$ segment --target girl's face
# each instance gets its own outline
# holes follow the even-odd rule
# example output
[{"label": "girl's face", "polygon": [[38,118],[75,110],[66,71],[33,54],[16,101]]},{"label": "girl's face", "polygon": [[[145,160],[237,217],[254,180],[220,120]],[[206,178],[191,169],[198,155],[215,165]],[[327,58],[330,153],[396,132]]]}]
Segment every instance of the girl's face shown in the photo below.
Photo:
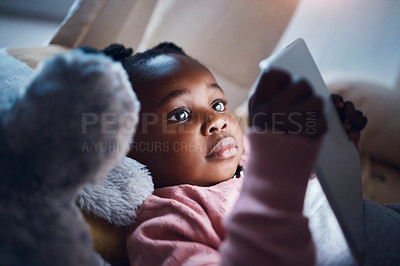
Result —
[{"label": "girl's face", "polygon": [[180,184],[190,184],[204,186],[212,185],[230,178],[234,175],[243,151],[242,133],[237,121],[227,108],[225,96],[214,77],[208,69],[193,59],[180,55],[160,55],[150,60],[145,66],[146,74],[150,77],[137,88],[133,85],[142,106],[140,121],[129,156],[147,165],[153,177],[156,188]]}]

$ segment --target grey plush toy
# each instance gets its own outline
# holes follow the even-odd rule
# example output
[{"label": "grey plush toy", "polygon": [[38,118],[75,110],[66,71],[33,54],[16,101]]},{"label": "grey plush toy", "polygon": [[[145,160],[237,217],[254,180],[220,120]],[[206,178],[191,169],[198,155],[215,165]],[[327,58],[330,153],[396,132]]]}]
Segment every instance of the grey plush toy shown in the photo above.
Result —
[{"label": "grey plush toy", "polygon": [[[128,81],[127,76],[121,65],[104,56],[97,54],[86,54],[79,50],[74,50],[66,54],[57,56],[44,62],[33,76],[26,90],[15,97],[0,93],[0,168],[1,172],[0,191],[0,265],[93,265],[101,263],[100,257],[93,251],[88,227],[76,205],[78,194],[80,206],[88,212],[96,210],[99,217],[114,217],[122,225],[133,221],[134,213],[130,200],[137,200],[139,204],[152,190],[152,184],[145,167],[125,159],[123,164],[109,173],[106,181],[102,182],[111,168],[121,164],[129,146],[138,121],[139,104]],[[137,198],[131,197],[112,196],[107,201],[108,193],[118,194],[118,189],[124,190],[126,194],[134,193],[134,180],[129,174],[129,165],[145,174],[142,180],[137,185],[147,184],[142,195]],[[126,215],[114,216],[111,210],[122,205],[127,206]],[[94,184],[89,186],[82,192],[83,187],[88,183]],[[94,192],[106,192],[102,196]],[[107,204],[98,201],[103,198]],[[111,213],[103,213],[107,209]]]}]

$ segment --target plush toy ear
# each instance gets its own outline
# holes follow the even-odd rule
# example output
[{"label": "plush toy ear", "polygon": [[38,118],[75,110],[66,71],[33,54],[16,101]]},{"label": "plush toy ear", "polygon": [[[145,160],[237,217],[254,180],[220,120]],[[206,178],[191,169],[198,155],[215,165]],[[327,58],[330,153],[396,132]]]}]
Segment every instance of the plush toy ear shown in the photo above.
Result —
[{"label": "plush toy ear", "polygon": [[65,189],[88,182],[94,182],[102,180],[110,169],[120,163],[127,151],[138,121],[139,103],[130,85],[126,73],[120,64],[113,61],[105,56],[97,54],[86,54],[79,50],[75,50],[68,53],[54,57],[46,61],[39,67],[38,71],[29,85],[24,97],[17,101],[10,110],[8,120],[5,125],[7,141],[13,153],[24,157],[32,172],[39,178],[41,183],[51,187],[61,187]]}]

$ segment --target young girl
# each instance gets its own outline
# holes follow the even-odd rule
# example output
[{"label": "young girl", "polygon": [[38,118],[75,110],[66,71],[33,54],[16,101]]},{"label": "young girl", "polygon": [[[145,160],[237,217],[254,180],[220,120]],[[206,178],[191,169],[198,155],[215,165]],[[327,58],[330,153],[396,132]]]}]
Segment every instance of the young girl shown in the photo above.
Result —
[{"label": "young girl", "polygon": [[[122,63],[128,74],[133,87],[142,105],[141,118],[129,156],[148,166],[152,174],[156,190],[138,210],[135,224],[127,229],[127,247],[131,265],[212,265],[216,264],[255,265],[309,265],[314,263],[314,245],[308,227],[308,220],[302,214],[305,191],[320,145],[320,139],[326,129],[321,100],[315,96],[306,82],[293,83],[286,73],[274,70],[265,74],[249,104],[249,130],[246,135],[250,147],[244,147],[242,133],[236,120],[227,108],[227,103],[222,89],[209,70],[197,61],[189,57],[178,47],[170,43],[163,43],[151,49],[131,56],[132,50],[119,45],[111,45],[103,51]],[[335,98],[338,107],[345,118],[346,129],[356,138],[358,133],[366,124],[366,119],[341,99]],[[311,112],[315,115],[316,127],[311,131],[305,126],[306,115]],[[241,161],[243,149],[252,150],[244,166]],[[274,121],[270,118],[273,113],[280,114],[282,120]],[[292,112],[298,113],[294,124],[288,117]],[[245,166],[245,178],[241,178],[240,167]]]}]

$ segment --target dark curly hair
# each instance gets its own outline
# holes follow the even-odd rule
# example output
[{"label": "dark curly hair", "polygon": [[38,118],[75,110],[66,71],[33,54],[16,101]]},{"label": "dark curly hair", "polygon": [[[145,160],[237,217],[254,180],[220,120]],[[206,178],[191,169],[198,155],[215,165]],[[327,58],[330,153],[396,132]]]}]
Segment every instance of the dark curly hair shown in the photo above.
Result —
[{"label": "dark curly hair", "polygon": [[145,51],[133,54],[133,48],[126,48],[123,44],[114,43],[102,50],[102,53],[108,56],[121,63],[128,75],[131,83],[134,89],[137,89],[148,77],[147,75],[149,74],[146,68],[144,68],[147,62],[151,59],[157,56],[165,54],[177,54],[189,57],[182,49],[173,43],[169,42],[162,42],[152,48]]}]

